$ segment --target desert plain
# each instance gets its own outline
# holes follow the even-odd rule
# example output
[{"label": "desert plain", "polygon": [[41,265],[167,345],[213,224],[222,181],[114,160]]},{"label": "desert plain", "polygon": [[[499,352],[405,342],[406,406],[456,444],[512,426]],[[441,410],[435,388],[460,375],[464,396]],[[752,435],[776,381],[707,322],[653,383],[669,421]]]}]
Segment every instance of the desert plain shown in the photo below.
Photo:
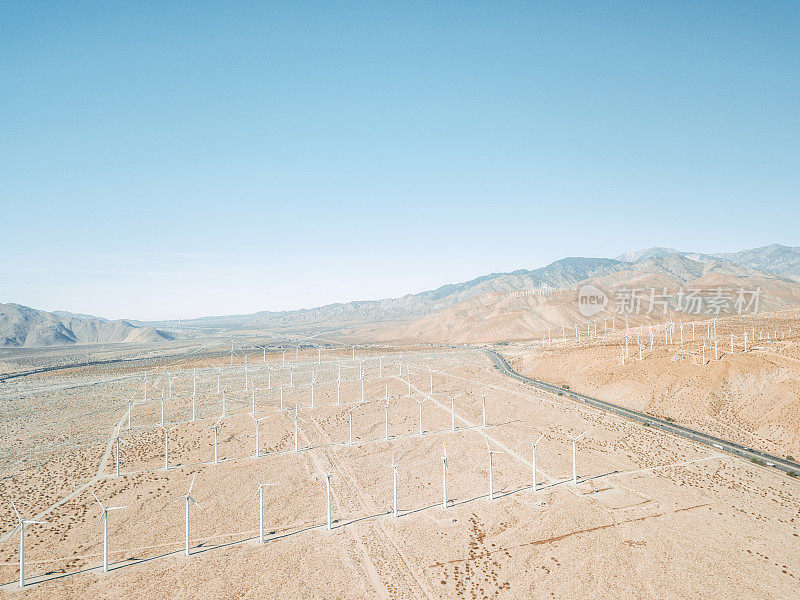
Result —
[{"label": "desert plain", "polygon": [[[146,598],[796,598],[800,592],[800,480],[501,375],[481,348],[490,346],[503,353],[517,371],[780,455],[800,454],[795,392],[800,371],[796,317],[784,311],[760,317],[759,331],[780,331],[742,351],[699,357],[699,341],[707,332],[705,320],[690,341],[666,343],[633,347],[634,323],[628,325],[629,351],[623,366],[622,324],[590,336],[470,346],[427,344],[260,341],[242,336],[234,352],[200,340],[117,350],[115,346],[81,349],[86,365],[6,379],[0,389],[4,410],[0,431],[0,583],[7,598]],[[33,349],[0,356],[8,373],[64,362],[66,350]],[[19,590],[19,535],[12,500],[22,517],[45,522],[25,527],[26,588]],[[718,338],[756,325],[733,318],[716,322]],[[108,511],[108,572],[103,572],[102,503],[122,509]],[[186,551],[186,503],[190,521],[189,556]],[[575,473],[571,438],[585,432],[575,445]]]}]

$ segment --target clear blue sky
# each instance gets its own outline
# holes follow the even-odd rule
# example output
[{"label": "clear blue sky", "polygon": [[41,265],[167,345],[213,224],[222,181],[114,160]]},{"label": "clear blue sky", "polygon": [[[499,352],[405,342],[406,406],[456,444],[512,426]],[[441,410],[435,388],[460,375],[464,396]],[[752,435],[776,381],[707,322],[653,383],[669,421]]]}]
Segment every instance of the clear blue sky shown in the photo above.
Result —
[{"label": "clear blue sky", "polygon": [[234,3],[5,3],[0,4],[0,204],[2,208],[0,300],[113,317],[156,319],[309,307],[331,302],[397,296],[492,272],[538,267],[565,256],[609,256],[655,244],[702,251],[729,251],[777,242],[797,246],[800,217],[800,3],[763,3],[565,3]]}]

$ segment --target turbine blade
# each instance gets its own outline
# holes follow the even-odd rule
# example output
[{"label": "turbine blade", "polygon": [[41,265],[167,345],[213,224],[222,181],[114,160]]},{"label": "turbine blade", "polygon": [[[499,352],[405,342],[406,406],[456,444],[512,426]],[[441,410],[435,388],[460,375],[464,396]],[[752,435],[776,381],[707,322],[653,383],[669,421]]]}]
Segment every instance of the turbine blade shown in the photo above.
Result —
[{"label": "turbine blade", "polygon": [[186,497],[190,497],[191,492],[193,488],[193,486],[196,476],[196,474],[194,474],[192,479],[189,490],[187,492]]},{"label": "turbine blade", "polygon": [[22,519],[13,501],[11,501],[11,504],[14,511],[17,517],[18,521],[22,522]]}]

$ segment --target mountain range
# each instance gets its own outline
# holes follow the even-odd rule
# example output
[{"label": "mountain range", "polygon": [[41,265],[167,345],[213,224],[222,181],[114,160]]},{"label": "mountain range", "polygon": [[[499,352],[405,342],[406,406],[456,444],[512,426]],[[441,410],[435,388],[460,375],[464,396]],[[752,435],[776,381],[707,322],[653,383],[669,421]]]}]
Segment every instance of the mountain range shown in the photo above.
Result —
[{"label": "mountain range", "polygon": [[34,346],[83,343],[148,342],[165,341],[188,332],[253,329],[281,331],[308,328],[341,328],[372,323],[407,322],[459,305],[486,294],[538,288],[557,289],[570,288],[581,282],[621,274],[627,277],[661,276],[673,283],[694,281],[711,273],[740,280],[763,277],[790,285],[800,284],[800,247],[773,245],[731,253],[708,254],[658,247],[627,253],[615,258],[567,257],[537,269],[488,274],[462,283],[444,285],[436,289],[395,298],[337,303],[315,308],[290,311],[263,311],[251,314],[219,316],[177,321],[142,322],[130,320],[109,321],[100,317],[59,311],[51,313],[13,304],[0,304],[0,346]]}]

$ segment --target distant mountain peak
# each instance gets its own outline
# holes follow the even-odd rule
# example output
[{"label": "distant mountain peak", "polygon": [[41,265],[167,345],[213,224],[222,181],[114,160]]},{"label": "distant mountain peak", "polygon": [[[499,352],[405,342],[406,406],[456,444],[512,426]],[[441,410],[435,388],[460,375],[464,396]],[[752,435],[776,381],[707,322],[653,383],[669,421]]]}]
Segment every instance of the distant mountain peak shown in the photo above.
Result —
[{"label": "distant mountain peak", "polygon": [[617,257],[616,260],[618,260],[631,263],[646,259],[673,254],[683,254],[685,253],[673,248],[659,247],[653,247],[644,249],[627,252]]}]

